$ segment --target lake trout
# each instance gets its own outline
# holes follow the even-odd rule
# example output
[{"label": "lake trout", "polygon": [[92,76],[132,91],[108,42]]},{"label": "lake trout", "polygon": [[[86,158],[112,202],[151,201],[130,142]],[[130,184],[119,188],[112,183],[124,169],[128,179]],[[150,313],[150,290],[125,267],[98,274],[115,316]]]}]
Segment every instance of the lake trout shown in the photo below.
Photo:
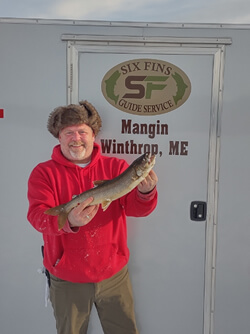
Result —
[{"label": "lake trout", "polygon": [[150,171],[153,167],[155,163],[155,156],[149,153],[145,153],[132,162],[132,164],[122,173],[118,176],[110,180],[98,181],[94,181],[94,187],[76,196],[70,201],[66,203],[49,209],[45,211],[45,215],[46,214],[54,216],[58,216],[58,229],[61,230],[65,224],[67,220],[69,212],[80,203],[90,197],[93,197],[93,200],[90,205],[102,204],[101,205],[104,212],[107,209],[111,203],[113,201],[125,195],[134,189],[138,184],[144,180]]}]

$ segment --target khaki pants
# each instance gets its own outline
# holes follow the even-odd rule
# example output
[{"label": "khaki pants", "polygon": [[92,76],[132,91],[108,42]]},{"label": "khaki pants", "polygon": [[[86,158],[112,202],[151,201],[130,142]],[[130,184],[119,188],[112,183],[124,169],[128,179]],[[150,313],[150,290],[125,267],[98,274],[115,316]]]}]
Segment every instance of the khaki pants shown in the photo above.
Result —
[{"label": "khaki pants", "polygon": [[127,265],[122,270],[112,277],[99,283],[73,283],[59,279],[52,275],[51,276],[50,298],[54,311],[54,315],[56,320],[57,334],[86,334],[87,332],[90,313],[94,303],[97,310],[104,334],[138,334],[136,326],[132,291]]}]

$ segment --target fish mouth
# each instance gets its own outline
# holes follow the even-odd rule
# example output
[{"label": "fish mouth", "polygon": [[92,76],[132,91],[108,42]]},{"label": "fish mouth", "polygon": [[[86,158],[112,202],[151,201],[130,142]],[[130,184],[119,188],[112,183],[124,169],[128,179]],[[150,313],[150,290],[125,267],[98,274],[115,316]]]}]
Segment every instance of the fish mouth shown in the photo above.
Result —
[{"label": "fish mouth", "polygon": [[148,151],[145,155],[146,161],[149,163],[153,163],[155,159],[155,155],[153,155],[149,152]]}]

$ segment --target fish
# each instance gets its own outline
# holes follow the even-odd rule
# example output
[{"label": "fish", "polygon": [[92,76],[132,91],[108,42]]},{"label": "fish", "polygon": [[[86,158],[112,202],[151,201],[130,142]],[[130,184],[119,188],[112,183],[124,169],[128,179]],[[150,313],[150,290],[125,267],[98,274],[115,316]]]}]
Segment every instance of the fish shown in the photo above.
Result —
[{"label": "fish", "polygon": [[132,190],[144,180],[154,166],[155,164],[155,155],[151,155],[149,151],[140,156],[131,163],[126,170],[116,177],[112,179],[108,180],[100,180],[94,181],[94,187],[76,196],[70,201],[64,204],[54,207],[50,208],[45,211],[45,214],[54,216],[58,216],[58,229],[61,230],[64,226],[68,218],[70,211],[89,197],[93,197],[93,201],[89,205],[96,205],[101,204],[102,210],[105,211],[114,200],[118,199],[132,191]]},{"label": "fish", "polygon": [[115,86],[117,81],[121,74],[117,69],[105,82],[106,86],[106,93],[109,98],[115,102],[115,105],[118,101],[119,97],[119,95],[115,95]]},{"label": "fish", "polygon": [[175,81],[177,85],[177,92],[175,96],[173,96],[176,106],[178,102],[178,101],[182,99],[184,95],[186,90],[188,87],[185,83],[182,77],[177,73],[176,73],[172,75],[172,76]]}]

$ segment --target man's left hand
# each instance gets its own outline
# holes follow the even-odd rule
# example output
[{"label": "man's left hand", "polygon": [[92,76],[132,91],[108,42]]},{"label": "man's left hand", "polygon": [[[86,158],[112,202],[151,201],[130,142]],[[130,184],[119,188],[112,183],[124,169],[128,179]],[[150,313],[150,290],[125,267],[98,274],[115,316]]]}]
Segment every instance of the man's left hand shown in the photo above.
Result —
[{"label": "man's left hand", "polygon": [[148,175],[138,186],[138,190],[142,193],[148,193],[153,190],[156,185],[158,181],[158,178],[156,174],[153,170],[151,170]]}]

